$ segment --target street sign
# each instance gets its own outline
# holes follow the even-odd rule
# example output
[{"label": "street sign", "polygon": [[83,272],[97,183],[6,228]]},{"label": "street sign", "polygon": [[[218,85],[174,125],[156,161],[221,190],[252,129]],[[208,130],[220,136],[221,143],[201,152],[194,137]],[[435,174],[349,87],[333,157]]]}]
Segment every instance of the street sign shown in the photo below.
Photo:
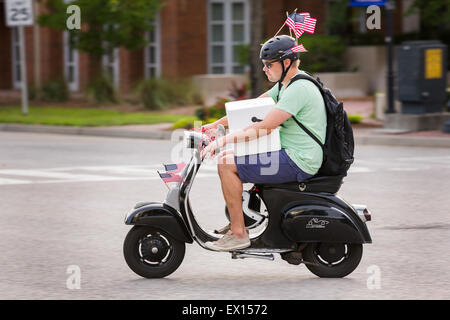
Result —
[{"label": "street sign", "polygon": [[25,26],[33,24],[33,5],[32,0],[6,0],[5,5],[6,22],[7,26],[11,27],[18,26]]},{"label": "street sign", "polygon": [[373,0],[352,0],[351,2],[350,0],[349,6],[372,6],[370,5],[385,6],[386,4],[386,0],[375,1]]},{"label": "street sign", "polygon": [[22,103],[22,112],[24,115],[28,114],[28,90],[27,86],[26,63],[26,52],[25,43],[24,26],[33,25],[34,20],[33,15],[33,4],[32,0],[6,0],[5,5],[6,25],[9,27],[16,27],[18,31],[20,44],[19,47],[20,67],[21,81]]}]

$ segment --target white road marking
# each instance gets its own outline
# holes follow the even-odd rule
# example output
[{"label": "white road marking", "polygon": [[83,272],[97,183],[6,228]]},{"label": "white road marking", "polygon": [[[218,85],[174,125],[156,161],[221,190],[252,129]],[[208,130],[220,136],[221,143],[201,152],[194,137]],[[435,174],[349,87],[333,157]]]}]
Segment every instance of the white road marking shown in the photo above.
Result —
[{"label": "white road marking", "polygon": [[350,167],[349,171],[347,172],[352,173],[365,173],[372,172],[374,171],[369,168],[365,167]]},{"label": "white road marking", "polygon": [[28,184],[33,183],[32,181],[24,180],[14,179],[10,179],[0,178],[0,185],[4,185],[19,184]]},{"label": "white road marking", "polygon": [[392,171],[416,171],[423,170],[423,168],[417,168],[419,167],[414,168],[408,167],[402,167],[400,168],[390,168],[387,170]]},{"label": "white road marking", "polygon": [[[161,180],[156,171],[164,172],[163,163],[159,164],[139,165],[90,166],[84,166],[62,167],[38,169],[0,169],[0,185],[46,184],[61,183],[86,182],[123,181]],[[397,158],[398,161],[409,161],[409,166],[399,166],[387,168],[379,168],[371,165],[367,166],[352,166],[348,173],[369,173],[384,170],[400,172],[411,172],[430,169],[433,168],[432,164],[428,161],[428,166],[421,165],[416,162],[417,167],[411,166],[413,160],[414,161],[430,160],[442,162],[446,164],[445,168],[450,168],[447,161],[450,157],[432,157],[428,158],[422,157],[414,157],[410,158]],[[204,164],[196,177],[201,178],[218,177],[216,164]],[[370,161],[364,161],[365,164],[370,164]],[[30,179],[23,179],[20,177],[27,177]],[[17,176],[17,178],[10,176]]]},{"label": "white road marking", "polygon": [[[64,183],[83,182],[125,181],[154,180],[161,180],[155,168],[161,168],[160,172],[165,172],[161,165],[148,165],[146,166],[97,166],[53,168],[39,169],[5,169],[0,171],[0,185],[42,184]],[[216,177],[217,173],[199,173],[196,177]],[[8,176],[15,176],[37,178],[32,180],[14,179]],[[84,171],[95,172],[99,174],[86,174],[81,172]],[[112,173],[116,175],[108,175]],[[1,177],[3,175],[9,177]],[[118,176],[120,174],[123,176]]]},{"label": "white road marking", "polygon": [[22,176],[39,177],[50,178],[70,180],[88,180],[105,179],[109,180],[110,179],[121,178],[119,177],[100,176],[96,175],[76,174],[63,173],[53,172],[42,170],[22,170],[24,169],[18,170],[10,169],[8,170],[0,170],[0,175],[13,175]]},{"label": "white road marking", "polygon": [[410,162],[413,161],[417,162],[436,163],[441,163],[446,164],[450,163],[450,156],[430,156],[428,157],[405,157],[397,158],[393,161],[406,161]]}]

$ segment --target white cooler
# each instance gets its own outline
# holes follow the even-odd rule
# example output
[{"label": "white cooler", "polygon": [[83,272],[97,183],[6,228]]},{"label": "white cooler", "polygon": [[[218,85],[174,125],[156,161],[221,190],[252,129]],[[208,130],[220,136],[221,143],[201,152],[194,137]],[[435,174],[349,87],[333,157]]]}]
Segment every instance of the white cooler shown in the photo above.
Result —
[{"label": "white cooler", "polygon": [[[268,97],[269,98],[263,98],[251,99],[229,102],[225,104],[230,134],[232,133],[246,128],[255,123],[252,118],[263,120],[275,104],[272,98]],[[248,142],[241,142],[234,145],[234,155],[239,156],[278,151],[281,149],[279,130],[278,128],[273,130],[270,134]]]}]

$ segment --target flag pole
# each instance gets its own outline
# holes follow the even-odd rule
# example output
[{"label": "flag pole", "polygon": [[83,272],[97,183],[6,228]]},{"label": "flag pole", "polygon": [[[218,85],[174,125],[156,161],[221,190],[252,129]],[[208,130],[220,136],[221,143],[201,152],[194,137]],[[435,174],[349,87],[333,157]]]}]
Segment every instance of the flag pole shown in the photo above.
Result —
[{"label": "flag pole", "polygon": [[[287,10],[286,13],[287,18],[289,18],[289,14]],[[289,29],[290,35],[292,38],[292,33],[290,28]]]},{"label": "flag pole", "polygon": [[[166,182],[162,179],[161,179],[164,183],[168,189],[169,191],[170,189]],[[159,170],[156,170],[158,174],[159,176],[160,174]]]},{"label": "flag pole", "polygon": [[276,37],[285,25],[284,21],[282,25],[280,28],[274,36],[275,37]]}]

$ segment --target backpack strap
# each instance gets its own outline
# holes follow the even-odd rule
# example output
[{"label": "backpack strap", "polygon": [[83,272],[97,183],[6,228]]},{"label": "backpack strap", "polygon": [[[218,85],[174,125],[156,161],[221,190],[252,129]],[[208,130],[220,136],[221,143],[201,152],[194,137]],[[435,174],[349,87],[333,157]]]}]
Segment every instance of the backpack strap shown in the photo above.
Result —
[{"label": "backpack strap", "polygon": [[[313,82],[320,91],[323,98],[323,86],[319,79],[316,80],[315,78],[308,74],[307,75],[303,74],[298,74],[292,78],[286,88],[288,87],[294,82],[301,79],[309,80],[309,81]],[[311,133],[311,131],[298,121],[295,116],[292,116],[293,120],[308,134],[311,138],[319,144],[324,152],[325,153],[324,143],[323,145],[321,142],[316,136]]]},{"label": "backpack strap", "polygon": [[293,116],[292,117],[297,124],[314,140],[319,144],[324,152],[325,152],[324,144],[322,144],[320,140],[314,135],[313,135],[309,129],[308,129],[302,124]]}]

